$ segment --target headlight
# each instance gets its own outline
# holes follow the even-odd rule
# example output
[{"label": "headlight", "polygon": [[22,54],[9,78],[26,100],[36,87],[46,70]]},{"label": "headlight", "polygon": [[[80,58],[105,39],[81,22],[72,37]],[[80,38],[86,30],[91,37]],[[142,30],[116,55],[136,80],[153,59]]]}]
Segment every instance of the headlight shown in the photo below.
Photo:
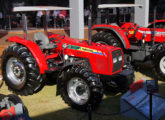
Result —
[{"label": "headlight", "polygon": [[66,60],[70,57],[68,55],[64,55],[64,59]]},{"label": "headlight", "polygon": [[113,58],[113,63],[117,63],[117,58]]},{"label": "headlight", "polygon": [[119,56],[118,59],[120,61],[122,61],[122,56]]}]

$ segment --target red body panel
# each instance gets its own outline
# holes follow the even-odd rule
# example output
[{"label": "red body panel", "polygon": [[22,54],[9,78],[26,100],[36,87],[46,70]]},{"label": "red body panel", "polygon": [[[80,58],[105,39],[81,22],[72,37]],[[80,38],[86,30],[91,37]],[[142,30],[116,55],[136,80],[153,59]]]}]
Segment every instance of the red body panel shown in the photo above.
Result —
[{"label": "red body panel", "polygon": [[[122,71],[122,67],[121,65],[121,69],[113,73],[112,71],[113,67],[112,59],[112,55],[111,53],[115,50],[121,50],[120,48],[112,47],[104,45],[101,45],[96,43],[92,43],[91,47],[90,45],[89,47],[88,42],[74,39],[67,37],[66,37],[63,39],[59,38],[59,39],[58,43],[56,40],[58,46],[56,50],[57,51],[62,51],[63,47],[62,49],[63,44],[66,44],[68,47],[64,49],[64,54],[68,54],[67,55],[76,57],[81,58],[87,58],[89,61],[91,65],[93,72],[97,74],[111,75]],[[52,34],[54,35],[49,36],[49,38],[55,38],[59,35],[56,34]],[[72,48],[68,46],[71,46],[77,48],[75,49],[70,49]],[[93,52],[96,51],[96,53]],[[122,54],[123,56],[123,53]]]},{"label": "red body panel", "polygon": [[120,36],[124,41],[126,45],[126,48],[129,49],[130,48],[130,44],[128,39],[125,33],[124,34],[124,30],[123,32],[120,27],[115,25],[110,25],[105,24],[101,25],[94,25],[92,28],[92,30],[98,30],[96,29],[107,30],[109,28],[114,29]]},{"label": "red body panel", "polygon": [[[128,31],[128,28],[132,25],[134,24],[132,23],[125,23],[121,25],[121,27],[126,33],[126,31],[128,32],[128,36],[129,40],[143,40],[144,38],[145,42],[152,42],[153,38],[153,33],[154,29],[153,28],[139,27],[137,32],[134,37],[136,38],[132,39],[129,39],[133,37],[133,33],[134,34],[137,27],[137,26],[133,28],[130,28]],[[156,30],[155,38],[155,42],[165,42],[165,29],[161,28],[156,28],[155,32]]]},{"label": "red body panel", "polygon": [[0,113],[0,118],[3,120],[8,120],[12,117],[15,116],[15,107],[11,107],[11,108],[6,110],[2,110]]},{"label": "red body panel", "polygon": [[130,92],[133,93],[140,89],[144,87],[144,82],[146,81],[142,80],[141,80],[134,82],[130,87]]},{"label": "red body panel", "polygon": [[[138,38],[142,38],[143,35],[145,35],[147,36],[143,39],[147,42],[151,42],[153,39],[153,30],[154,32],[153,28],[140,28],[137,33],[135,37],[139,39],[140,40],[142,40]],[[156,29],[155,40],[155,42],[165,42],[165,29]]]},{"label": "red body panel", "polygon": [[[160,23],[165,23],[165,20],[157,20],[154,22],[158,23],[162,22]],[[155,23],[153,22],[151,22],[150,25]]]},{"label": "red body panel", "polygon": [[[85,58],[89,60],[93,73],[100,74],[108,75],[112,75],[114,74],[122,71],[123,64],[123,58],[122,60],[122,61],[118,61],[120,64],[118,69],[114,69],[117,67],[112,66],[117,64],[113,64],[113,58],[112,53],[117,50],[120,51],[120,54],[116,54],[117,60],[121,56],[123,57],[122,49],[111,46],[94,43],[93,42],[91,46],[88,45],[88,42],[80,40],[74,39],[64,36],[59,36],[59,34],[52,34],[47,37],[49,38],[57,38],[51,42],[54,43],[56,43],[57,47],[51,50],[52,51],[51,54],[43,53],[37,44],[32,41],[28,40],[21,39],[20,37],[10,37],[8,40],[10,41],[19,43],[25,45],[30,51],[36,60],[40,69],[40,73],[43,74],[44,74],[46,70],[50,70],[48,69],[47,60],[50,59],[55,59],[59,57],[59,55],[60,53],[62,57],[64,55],[73,56],[77,58]],[[55,70],[55,68],[51,68],[51,70]],[[68,47],[63,47],[64,45]]]},{"label": "red body panel", "polygon": [[[101,30],[105,31],[110,30],[112,29],[116,31],[116,34],[119,34],[122,38],[122,39],[120,38],[122,43],[125,44],[126,44],[126,49],[129,49],[130,47],[130,41],[133,42],[137,42],[139,40],[144,40],[146,42],[152,42],[153,40],[153,34],[154,29],[152,28],[141,27],[136,24],[132,23],[122,23],[118,26],[119,25],[108,25],[104,24],[100,25],[94,25],[92,29],[95,30]],[[165,42],[165,29],[163,28],[156,28],[155,41],[156,43]],[[157,20],[156,23],[163,22],[165,22],[165,20]]]},{"label": "red body panel", "polygon": [[41,75],[42,74],[44,74],[47,69],[48,71],[48,66],[46,60],[46,59],[38,45],[32,41],[23,39],[19,37],[18,37],[14,36],[16,37],[11,37],[7,40],[9,41],[18,43],[23,45],[27,47],[34,57],[39,67]]}]

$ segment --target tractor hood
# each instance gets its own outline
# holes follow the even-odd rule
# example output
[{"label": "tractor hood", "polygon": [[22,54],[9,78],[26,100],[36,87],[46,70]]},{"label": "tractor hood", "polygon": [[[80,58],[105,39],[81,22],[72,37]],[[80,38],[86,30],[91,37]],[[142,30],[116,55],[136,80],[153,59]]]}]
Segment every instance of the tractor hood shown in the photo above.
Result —
[{"label": "tractor hood", "polygon": [[116,47],[95,43],[91,42],[93,43],[89,46],[87,41],[78,40],[67,37],[66,37],[60,42],[59,46],[62,46],[58,48],[60,48],[63,49],[65,55],[71,56],[75,57],[88,59],[93,72],[93,73],[100,74],[108,75],[112,75],[114,74],[122,71],[123,63],[123,54],[121,49]]}]

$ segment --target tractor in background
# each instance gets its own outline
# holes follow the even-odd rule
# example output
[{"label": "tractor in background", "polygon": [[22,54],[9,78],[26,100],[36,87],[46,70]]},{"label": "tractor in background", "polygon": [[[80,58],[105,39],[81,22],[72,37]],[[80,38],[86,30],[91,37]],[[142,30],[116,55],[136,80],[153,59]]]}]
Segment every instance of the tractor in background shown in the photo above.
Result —
[{"label": "tractor in background", "polygon": [[[112,23],[96,25],[93,26],[92,30],[96,30],[97,32],[92,38],[93,42],[107,45],[119,47],[124,51],[125,61],[125,63],[129,61],[133,63],[138,62],[152,61],[153,65],[153,69],[158,79],[164,80],[165,76],[165,28],[160,26],[155,26],[164,23],[164,20],[160,21],[156,21],[156,11],[157,1],[155,0],[154,17],[154,22],[149,25],[149,27],[142,27],[135,23],[124,23],[119,21],[121,20],[117,19],[117,23]],[[142,5],[130,4],[104,4],[97,6],[101,9],[117,8],[118,17],[119,19],[119,8],[128,7],[142,7]]]},{"label": "tractor in background", "polygon": [[[157,20],[155,21],[156,27],[157,28],[161,28],[159,29],[164,28],[165,30],[165,20]],[[154,22],[151,22],[148,26],[148,28],[154,28]]]}]

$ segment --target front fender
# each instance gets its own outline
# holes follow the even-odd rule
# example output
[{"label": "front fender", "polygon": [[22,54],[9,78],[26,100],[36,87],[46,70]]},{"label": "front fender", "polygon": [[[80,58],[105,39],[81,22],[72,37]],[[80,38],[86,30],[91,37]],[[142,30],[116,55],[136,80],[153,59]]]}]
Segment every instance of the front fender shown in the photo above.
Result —
[{"label": "front fender", "polygon": [[48,66],[45,58],[42,51],[36,43],[32,41],[23,39],[19,37],[11,37],[7,40],[11,42],[15,42],[23,45],[27,47],[32,54],[36,61],[39,67],[41,75],[42,74],[44,74],[47,69],[48,71]]},{"label": "front fender", "polygon": [[124,32],[121,30],[121,28],[115,25],[94,25],[92,28],[92,30],[101,31],[107,31],[107,30],[114,33],[121,41],[121,42],[123,45],[125,49],[129,49],[130,48],[130,44],[128,39]]}]

